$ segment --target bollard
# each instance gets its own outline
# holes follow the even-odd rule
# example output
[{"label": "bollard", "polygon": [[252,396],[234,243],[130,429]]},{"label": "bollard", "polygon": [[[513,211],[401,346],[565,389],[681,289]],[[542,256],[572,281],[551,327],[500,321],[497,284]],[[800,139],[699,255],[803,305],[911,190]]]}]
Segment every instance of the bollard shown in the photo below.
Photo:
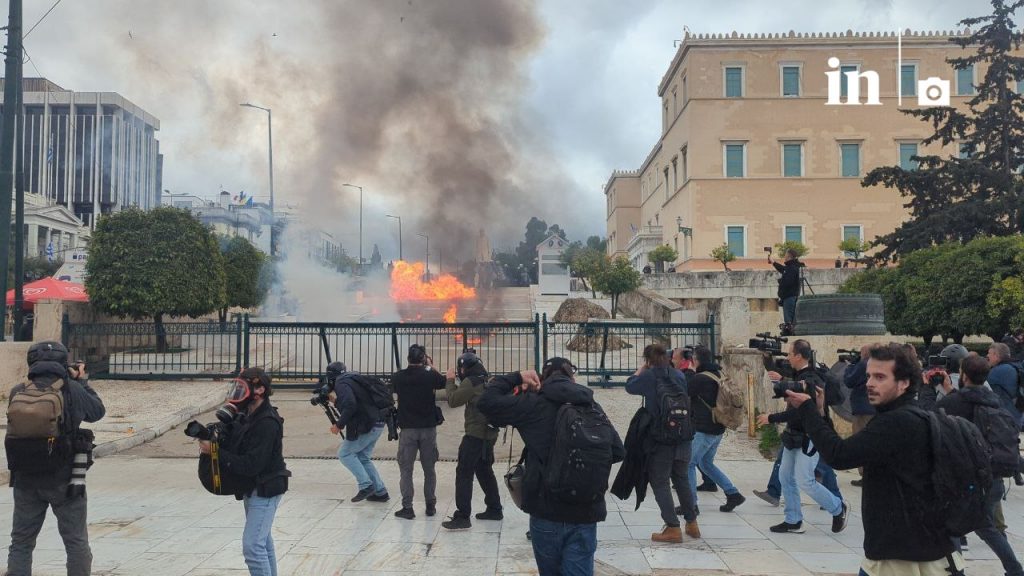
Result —
[{"label": "bollard", "polygon": [[755,391],[754,386],[754,375],[748,372],[747,377],[747,406],[746,404],[748,420],[748,437],[752,438],[756,437],[756,419],[755,412],[756,404],[754,396]]}]

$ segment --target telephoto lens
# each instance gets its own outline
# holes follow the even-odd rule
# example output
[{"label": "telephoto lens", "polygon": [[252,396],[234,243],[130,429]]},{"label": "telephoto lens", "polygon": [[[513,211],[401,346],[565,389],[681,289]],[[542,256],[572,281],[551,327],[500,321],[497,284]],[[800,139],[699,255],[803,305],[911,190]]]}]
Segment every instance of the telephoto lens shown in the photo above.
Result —
[{"label": "telephoto lens", "polygon": [[189,422],[184,430],[186,436],[200,440],[212,440],[212,434],[208,428],[194,419],[193,421]]},{"label": "telephoto lens", "polygon": [[90,464],[90,454],[87,452],[76,452],[74,455],[71,479],[67,489],[67,497],[72,498],[86,495],[86,474]]}]

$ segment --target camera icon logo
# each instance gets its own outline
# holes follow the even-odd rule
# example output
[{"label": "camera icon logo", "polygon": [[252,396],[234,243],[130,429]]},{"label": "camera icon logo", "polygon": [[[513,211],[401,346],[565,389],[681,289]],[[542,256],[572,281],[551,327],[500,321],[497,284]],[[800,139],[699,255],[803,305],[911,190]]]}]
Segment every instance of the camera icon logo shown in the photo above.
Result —
[{"label": "camera icon logo", "polygon": [[930,77],[923,80],[919,80],[917,85],[918,95],[918,105],[931,107],[936,106],[950,106],[950,81],[935,77]]}]

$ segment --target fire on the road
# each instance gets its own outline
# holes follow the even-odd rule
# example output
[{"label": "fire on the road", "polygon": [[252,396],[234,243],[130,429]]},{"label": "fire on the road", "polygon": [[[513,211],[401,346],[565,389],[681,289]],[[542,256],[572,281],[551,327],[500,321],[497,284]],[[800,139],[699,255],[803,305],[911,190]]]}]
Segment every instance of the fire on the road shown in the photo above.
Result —
[{"label": "fire on the road", "polygon": [[440,275],[427,282],[422,281],[425,269],[424,264],[397,261],[391,274],[390,297],[397,302],[424,300],[451,300],[468,299],[476,297],[475,289],[467,286],[458,281],[454,276],[447,274]]}]

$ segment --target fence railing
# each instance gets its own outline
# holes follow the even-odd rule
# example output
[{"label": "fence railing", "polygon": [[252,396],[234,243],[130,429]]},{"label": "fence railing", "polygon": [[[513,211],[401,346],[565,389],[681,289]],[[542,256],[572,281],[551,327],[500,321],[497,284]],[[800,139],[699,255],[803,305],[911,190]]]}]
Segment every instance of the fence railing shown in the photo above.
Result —
[{"label": "fence railing", "polygon": [[114,379],[186,379],[231,377],[243,366],[263,366],[283,385],[307,386],[323,374],[329,361],[342,360],[350,369],[387,379],[406,363],[407,350],[412,343],[424,345],[440,370],[455,366],[458,356],[467,348],[474,348],[492,374],[503,373],[530,368],[539,369],[544,360],[556,356],[568,357],[578,367],[581,380],[595,385],[617,385],[643,363],[643,347],[654,342],[670,347],[703,344],[716,347],[714,317],[701,324],[660,324],[612,321],[573,323],[548,322],[546,315],[531,322],[477,323],[322,323],[254,322],[243,316],[227,322],[164,322],[160,335],[153,323],[72,324],[64,319],[63,339],[73,358],[87,362],[92,377]]}]

